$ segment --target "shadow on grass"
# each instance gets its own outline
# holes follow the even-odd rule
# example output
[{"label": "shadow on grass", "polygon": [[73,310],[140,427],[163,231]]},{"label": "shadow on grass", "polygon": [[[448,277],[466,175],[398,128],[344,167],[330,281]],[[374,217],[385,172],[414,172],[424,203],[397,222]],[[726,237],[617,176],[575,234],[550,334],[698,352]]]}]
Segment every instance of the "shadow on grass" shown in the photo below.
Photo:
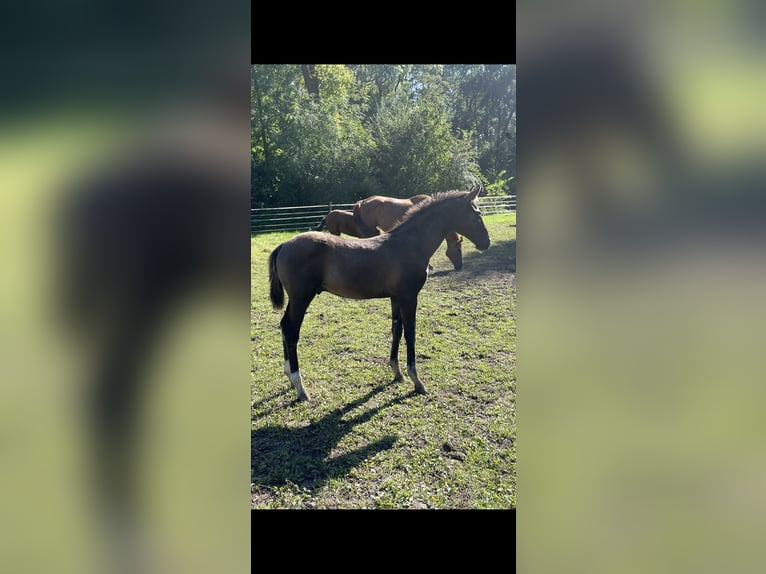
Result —
[{"label": "shadow on grass", "polygon": [[460,272],[454,269],[448,269],[450,270],[434,271],[429,274],[429,277],[438,277],[447,276],[452,274],[459,273]]},{"label": "shadow on grass", "polygon": [[[294,394],[293,388],[288,385],[282,389],[251,403],[251,409],[253,410],[257,409],[261,416],[265,416],[272,413],[281,408],[278,400],[287,394]],[[272,403],[270,407],[265,406],[270,402]]]},{"label": "shadow on grass", "polygon": [[259,400],[255,401],[251,404],[251,408],[256,408],[266,404],[267,402],[278,398],[290,392],[291,390],[288,386],[282,389],[267,396],[263,397]]},{"label": "shadow on grass", "polygon": [[464,254],[463,259],[464,267],[459,271],[452,270],[435,272],[430,275],[433,277],[448,276],[455,279],[470,279],[488,273],[516,273],[516,238],[492,243],[489,249],[484,252],[473,251]]},{"label": "shadow on grass", "polygon": [[251,431],[251,481],[258,486],[277,487],[292,483],[310,491],[316,490],[333,478],[347,475],[350,470],[368,458],[392,447],[396,440],[396,436],[388,435],[366,446],[340,456],[328,458],[336,444],[356,426],[366,422],[381,411],[406,400],[411,394],[394,399],[347,420],[343,418],[346,413],[363,405],[376,395],[385,389],[385,385],[379,385],[366,395],[333,411],[310,425],[300,428],[287,428],[283,426],[269,426]]}]

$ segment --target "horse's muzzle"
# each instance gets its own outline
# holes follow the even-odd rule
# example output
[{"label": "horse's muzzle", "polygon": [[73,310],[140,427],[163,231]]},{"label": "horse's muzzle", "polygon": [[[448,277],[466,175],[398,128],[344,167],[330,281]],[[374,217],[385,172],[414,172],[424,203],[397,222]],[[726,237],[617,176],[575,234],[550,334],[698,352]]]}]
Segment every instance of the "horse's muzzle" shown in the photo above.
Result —
[{"label": "horse's muzzle", "polygon": [[487,250],[490,246],[490,240],[488,236],[485,240],[481,240],[477,242],[474,242],[474,244],[479,251],[483,251]]}]

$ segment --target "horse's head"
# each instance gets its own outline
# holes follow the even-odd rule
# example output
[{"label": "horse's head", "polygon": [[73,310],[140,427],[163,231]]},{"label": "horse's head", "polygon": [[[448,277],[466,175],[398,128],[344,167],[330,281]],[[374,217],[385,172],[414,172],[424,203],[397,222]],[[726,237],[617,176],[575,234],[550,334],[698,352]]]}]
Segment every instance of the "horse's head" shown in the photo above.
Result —
[{"label": "horse's head", "polygon": [[490,245],[490,238],[487,230],[482,218],[480,209],[476,203],[476,198],[480,191],[478,188],[471,192],[467,192],[465,196],[461,199],[461,204],[454,216],[452,229],[468,238],[481,252],[488,249]]},{"label": "horse's head", "polygon": [[454,234],[457,239],[451,242],[448,236],[446,254],[456,270],[461,270],[463,265],[462,256],[462,250],[461,246],[463,238]]}]

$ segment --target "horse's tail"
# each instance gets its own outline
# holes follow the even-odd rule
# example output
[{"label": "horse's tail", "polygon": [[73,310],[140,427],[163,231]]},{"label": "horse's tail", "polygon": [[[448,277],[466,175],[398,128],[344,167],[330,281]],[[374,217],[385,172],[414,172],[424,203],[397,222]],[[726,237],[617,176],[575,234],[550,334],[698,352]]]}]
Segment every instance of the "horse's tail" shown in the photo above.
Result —
[{"label": "horse's tail", "polygon": [[284,304],[284,291],[283,286],[277,272],[276,265],[276,259],[283,245],[280,245],[272,252],[269,258],[270,298],[274,309],[279,310],[283,308]]},{"label": "horse's tail", "polygon": [[377,228],[371,229],[363,220],[361,216],[361,205],[364,200],[360,200],[354,204],[353,212],[353,216],[354,222],[361,233],[361,237],[366,238],[373,237],[379,235],[380,233]]},{"label": "horse's tail", "polygon": [[327,216],[325,216],[321,221],[315,230],[316,231],[320,231],[324,228],[326,227],[326,222]]}]

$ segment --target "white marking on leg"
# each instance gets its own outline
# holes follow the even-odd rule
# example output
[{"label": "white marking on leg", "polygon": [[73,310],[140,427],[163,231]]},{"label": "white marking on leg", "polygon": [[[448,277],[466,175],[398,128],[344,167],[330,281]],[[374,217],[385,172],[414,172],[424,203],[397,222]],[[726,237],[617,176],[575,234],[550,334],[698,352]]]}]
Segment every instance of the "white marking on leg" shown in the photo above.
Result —
[{"label": "white marking on leg", "polygon": [[289,377],[291,373],[290,371],[290,367],[289,360],[285,360],[284,363],[284,373]]},{"label": "white marking on leg", "polygon": [[302,384],[302,378],[300,373],[301,372],[297,371],[290,374],[290,380],[293,386],[297,392],[297,400],[308,400],[309,398],[308,394],[305,391]]}]

